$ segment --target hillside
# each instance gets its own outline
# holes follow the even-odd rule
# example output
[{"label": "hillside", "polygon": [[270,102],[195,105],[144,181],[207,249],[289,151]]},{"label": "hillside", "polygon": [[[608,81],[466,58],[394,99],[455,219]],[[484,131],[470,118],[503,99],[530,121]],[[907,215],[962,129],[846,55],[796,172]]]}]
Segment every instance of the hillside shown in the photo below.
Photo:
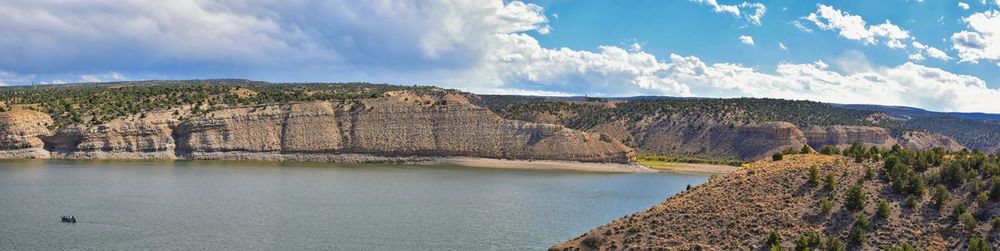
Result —
[{"label": "hillside", "polygon": [[[773,244],[788,250],[816,249],[825,246],[822,250],[837,250],[834,246],[856,250],[887,250],[891,247],[914,246],[922,250],[965,250],[976,238],[995,248],[1000,248],[1000,155],[961,153],[938,159],[942,152],[914,152],[903,149],[874,155],[865,153],[856,163],[853,157],[813,155],[786,155],[782,161],[763,160],[752,163],[746,169],[715,179],[672,197],[662,204],[594,229],[570,241],[553,246],[551,250],[625,250],[648,249],[685,250],[724,250],[767,249]],[[871,156],[897,156],[888,161],[874,161]],[[769,242],[772,235],[779,238]]]},{"label": "hillside", "polygon": [[[281,154],[329,153],[398,156],[436,156],[447,155],[515,159],[550,159],[598,162],[630,162],[635,154],[660,160],[735,163],[757,160],[771,154],[808,145],[815,149],[830,145],[844,148],[856,143],[885,149],[897,144],[909,148],[959,150],[966,147],[991,152],[1000,151],[1000,127],[995,122],[947,117],[908,117],[858,109],[849,109],[818,102],[747,98],[727,99],[648,97],[606,99],[582,97],[541,97],[480,95],[428,86],[404,86],[362,83],[293,83],[279,84],[255,81],[223,79],[219,80],[147,81],[0,88],[0,117],[7,117],[0,126],[10,157],[43,156],[94,158],[117,157],[140,158],[193,158],[203,152],[265,152]],[[208,139],[188,137],[185,133],[200,133],[206,123],[229,125],[231,120],[250,125],[248,119],[260,120],[244,135],[229,128],[215,126],[210,136],[225,139],[256,136],[269,139],[252,144],[274,144],[268,147],[228,147]],[[324,147],[299,149],[287,132],[327,135]],[[395,126],[416,131],[380,130],[385,138],[367,138],[385,143],[361,143],[365,127],[355,127],[369,122],[368,126]],[[465,140],[484,136],[497,139],[488,146],[463,144]],[[286,122],[312,123],[306,131]],[[589,151],[579,155],[564,149],[583,147]],[[305,122],[294,120],[301,116],[323,118]],[[540,142],[548,152],[535,152]],[[249,158],[236,153],[225,158]],[[214,145],[203,147],[193,146],[191,142]],[[552,136],[573,138],[565,142]],[[277,131],[254,131],[269,127]],[[373,121],[356,121],[374,116]]]},{"label": "hillside", "polygon": [[607,134],[642,152],[678,158],[698,158],[728,161],[751,161],[765,157],[774,152],[807,144],[816,149],[829,144],[843,148],[856,142],[886,148],[896,144],[915,149],[941,147],[951,150],[959,150],[966,147],[995,153],[1000,145],[1000,128],[994,122],[947,117],[926,117],[901,119],[896,116],[876,111],[843,108],[826,103],[775,99],[742,98],[730,99],[678,98],[641,98],[619,99],[581,98],[574,99],[541,97],[500,96],[482,96],[475,101],[507,118],[564,125],[571,128]]},{"label": "hillside", "polygon": [[438,158],[463,157],[520,160],[550,160],[628,164],[634,161],[633,150],[606,136],[569,129],[561,126],[503,119],[490,111],[471,104],[464,93],[432,87],[411,87],[367,84],[272,84],[231,80],[212,80],[70,85],[35,88],[5,88],[0,95],[5,104],[0,115],[0,158],[137,159],[193,159],[284,160],[346,162],[403,162],[434,161]]}]

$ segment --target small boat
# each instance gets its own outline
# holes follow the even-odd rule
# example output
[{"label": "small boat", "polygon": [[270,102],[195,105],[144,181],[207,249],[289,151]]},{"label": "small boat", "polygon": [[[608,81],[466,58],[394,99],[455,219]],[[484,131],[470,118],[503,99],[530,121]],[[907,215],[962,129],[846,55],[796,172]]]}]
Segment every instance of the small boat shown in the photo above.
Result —
[{"label": "small boat", "polygon": [[76,223],[77,221],[75,217],[76,216],[72,216],[66,217],[68,216],[62,216],[61,219],[62,222],[71,223]]}]

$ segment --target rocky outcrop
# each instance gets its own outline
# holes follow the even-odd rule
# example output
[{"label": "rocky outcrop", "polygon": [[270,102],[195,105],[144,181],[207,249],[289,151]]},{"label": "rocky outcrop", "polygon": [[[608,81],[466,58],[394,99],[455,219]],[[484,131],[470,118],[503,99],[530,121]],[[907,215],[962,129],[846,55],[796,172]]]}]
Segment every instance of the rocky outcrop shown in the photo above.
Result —
[{"label": "rocky outcrop", "polygon": [[342,103],[330,102],[311,102],[269,106],[225,109],[183,120],[161,113],[147,117],[122,119],[91,127],[80,126],[64,128],[51,134],[44,126],[51,122],[46,114],[34,113],[26,115],[0,117],[3,136],[0,146],[8,150],[7,158],[16,158],[37,151],[39,157],[111,159],[226,159],[361,162],[390,162],[419,161],[435,157],[457,156],[508,159],[630,163],[634,161],[633,151],[619,142],[602,135],[577,131],[560,126],[503,119],[490,111],[470,104],[463,96],[449,94],[440,96],[416,95],[409,92],[394,92],[383,97]]},{"label": "rocky outcrop", "polygon": [[899,144],[904,147],[914,149],[928,149],[936,147],[940,147],[950,151],[957,151],[963,149],[964,147],[953,139],[949,137],[940,134],[924,132],[905,132],[898,140]]},{"label": "rocky outcrop", "polygon": [[897,143],[888,130],[879,127],[861,126],[846,126],[837,125],[833,126],[814,126],[802,129],[803,132],[807,139],[809,145],[815,149],[819,149],[824,146],[830,145],[843,148],[855,143],[860,143],[866,146],[876,146],[880,148],[889,148]]},{"label": "rocky outcrop", "polygon": [[694,114],[674,115],[656,118],[648,117],[643,121],[631,124],[620,121],[600,125],[591,130],[612,136],[641,150],[671,156],[686,156],[702,158],[749,160],[757,159],[787,148],[798,148],[806,143],[806,138],[796,126],[785,122],[776,122],[741,124]]},{"label": "rocky outcrop", "polygon": [[212,158],[222,152],[276,153],[291,154],[357,154],[392,157],[409,156],[466,156],[505,159],[537,159],[628,163],[634,159],[632,151],[620,143],[602,135],[581,132],[554,125],[505,120],[485,109],[469,105],[466,101],[453,97],[451,102],[432,101],[406,94],[349,103],[314,102],[259,109],[245,108],[224,110],[181,123],[175,131],[179,153],[198,158]]},{"label": "rocky outcrop", "polygon": [[69,128],[64,130],[47,140],[52,147],[53,154],[61,158],[104,159],[175,159],[174,148],[174,140],[172,136],[172,125],[177,122],[172,120],[149,120],[123,121],[119,120],[100,125],[87,128],[83,127]]},{"label": "rocky outcrop", "polygon": [[53,120],[46,114],[31,110],[18,108],[13,110],[4,112],[0,112],[0,158],[4,159],[21,158],[48,158],[48,152],[44,149],[44,142],[40,139],[50,133],[47,126],[51,124]]},{"label": "rocky outcrop", "polygon": [[802,128],[787,122],[739,123],[732,119],[719,119],[695,114],[675,115],[661,117],[649,116],[638,122],[628,123],[621,120],[600,124],[589,130],[605,134],[645,152],[653,152],[661,155],[751,161],[766,157],[775,152],[783,151],[790,148],[797,150],[807,144],[816,149],[829,145],[844,148],[856,143],[860,143],[867,147],[875,146],[886,150],[896,144],[913,149],[926,149],[941,147],[950,150],[962,150],[962,146],[949,137],[938,134],[925,132],[906,132],[895,138],[886,128],[866,126],[815,126]]}]

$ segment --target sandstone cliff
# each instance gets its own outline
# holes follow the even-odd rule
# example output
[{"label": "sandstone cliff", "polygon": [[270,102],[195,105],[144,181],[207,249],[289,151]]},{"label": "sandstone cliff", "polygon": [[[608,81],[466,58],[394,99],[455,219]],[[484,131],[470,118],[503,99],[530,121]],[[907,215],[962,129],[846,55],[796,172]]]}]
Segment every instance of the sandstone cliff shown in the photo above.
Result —
[{"label": "sandstone cliff", "polygon": [[470,104],[463,96],[451,94],[419,95],[404,91],[388,93],[385,97],[344,102],[310,102],[268,106],[224,109],[185,119],[164,111],[141,118],[126,118],[91,127],[73,126],[51,132],[44,126],[51,122],[46,114],[26,111],[0,113],[0,147],[6,149],[3,158],[21,158],[30,153],[34,157],[116,159],[251,159],[361,162],[384,161],[410,161],[433,157],[460,156],[508,159],[630,163],[634,160],[633,150],[607,136],[577,131],[560,126],[502,119],[490,111]]},{"label": "sandstone cliff", "polygon": [[43,149],[45,143],[39,138],[50,133],[47,126],[53,122],[48,115],[40,112],[19,108],[9,111],[0,113],[0,158],[48,158],[48,152]]},{"label": "sandstone cliff", "polygon": [[[620,120],[600,124],[588,130],[609,136],[645,152],[654,152],[662,155],[751,161],[766,157],[775,152],[783,151],[790,148],[797,150],[807,144],[816,149],[829,145],[844,148],[855,143],[887,149],[897,144],[912,149],[926,149],[938,147],[954,151],[960,150],[964,147],[945,135],[923,132],[907,132],[896,138],[886,129],[868,126],[825,126],[799,127],[788,122],[739,123],[727,118],[716,118],[695,114],[676,114],[661,117],[649,116],[637,122],[630,123]],[[545,116],[533,116],[537,118]]]}]

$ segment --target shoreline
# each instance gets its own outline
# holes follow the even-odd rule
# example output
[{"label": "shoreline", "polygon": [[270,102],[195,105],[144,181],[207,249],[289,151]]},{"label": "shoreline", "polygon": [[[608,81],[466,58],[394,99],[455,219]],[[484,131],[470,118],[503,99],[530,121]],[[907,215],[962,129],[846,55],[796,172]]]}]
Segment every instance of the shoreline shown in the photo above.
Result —
[{"label": "shoreline", "polygon": [[596,163],[569,161],[551,160],[512,160],[471,157],[436,157],[436,159],[409,163],[419,165],[450,165],[466,167],[503,169],[538,170],[573,171],[611,173],[656,173],[660,171],[642,165],[637,163],[628,164],[616,163]]},{"label": "shoreline", "polygon": [[80,152],[62,153],[50,152],[40,149],[0,150],[0,160],[94,160],[125,161],[191,161],[198,160],[288,162],[323,163],[336,164],[398,164],[421,165],[447,165],[463,167],[528,170],[569,171],[604,173],[656,173],[660,172],[683,173],[702,173],[709,174],[713,172],[699,172],[695,170],[686,170],[682,172],[677,172],[670,170],[659,170],[637,163],[603,163],[560,160],[516,160],[461,156],[403,156],[389,157],[366,154],[285,153],[271,152],[230,152],[192,153],[188,155],[179,156],[170,151],[126,153],[92,152]]}]

